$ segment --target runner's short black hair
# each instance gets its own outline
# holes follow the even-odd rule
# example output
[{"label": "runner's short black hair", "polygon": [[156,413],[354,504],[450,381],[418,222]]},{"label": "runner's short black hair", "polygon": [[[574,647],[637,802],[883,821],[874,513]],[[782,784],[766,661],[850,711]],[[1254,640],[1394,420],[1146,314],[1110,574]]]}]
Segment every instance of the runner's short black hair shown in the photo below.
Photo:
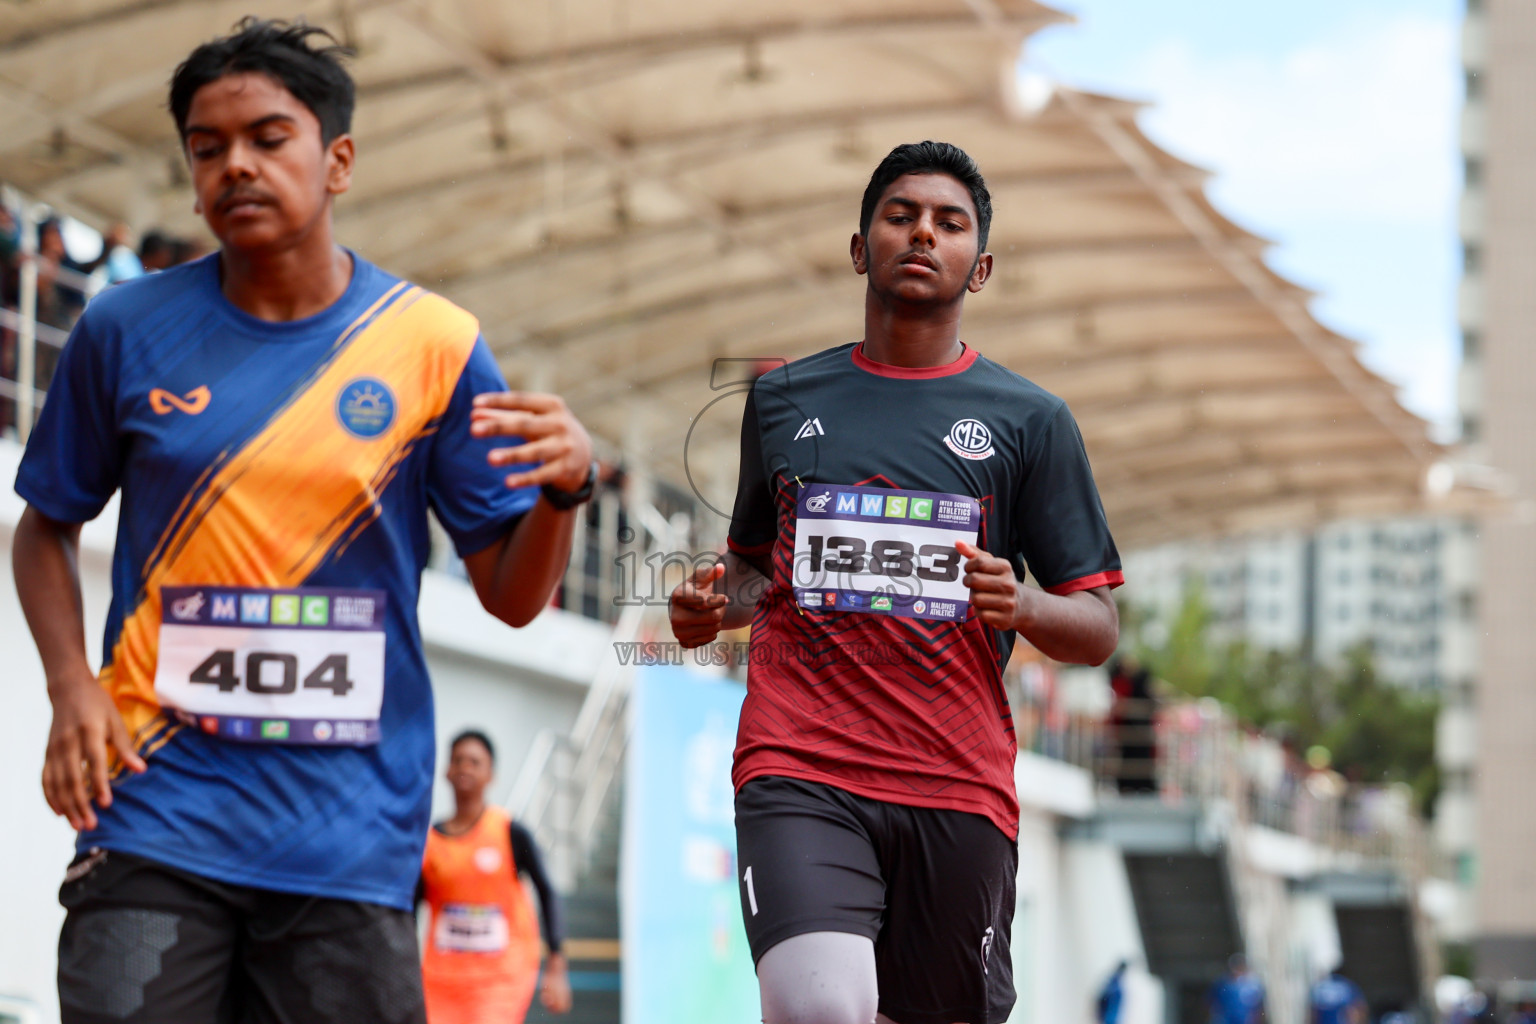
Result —
[{"label": "runner's short black hair", "polygon": [[[230,74],[263,73],[277,80],[319,119],[323,145],[350,131],[355,101],[355,84],[341,61],[355,54],[326,30],[298,21],[270,20],[247,16],[235,25],[233,33],[198,46],[176,70],[170,86],[169,106],[183,140],[191,102],[199,89]],[[310,46],[316,36],[323,41],[319,46]]]},{"label": "runner's short black hair", "polygon": [[898,145],[877,166],[863,195],[860,218],[860,233],[867,237],[877,203],[891,183],[906,174],[944,174],[954,178],[968,189],[976,209],[979,245],[978,253],[986,252],[992,216],[991,198],[985,181],[975,161],[965,152],[951,143],[928,141]]},{"label": "runner's short black hair", "polygon": [[474,740],[481,744],[490,756],[491,762],[495,762],[495,751],[493,743],[485,733],[476,729],[465,729],[454,736],[450,743],[449,750],[451,756],[453,751],[463,742]]}]

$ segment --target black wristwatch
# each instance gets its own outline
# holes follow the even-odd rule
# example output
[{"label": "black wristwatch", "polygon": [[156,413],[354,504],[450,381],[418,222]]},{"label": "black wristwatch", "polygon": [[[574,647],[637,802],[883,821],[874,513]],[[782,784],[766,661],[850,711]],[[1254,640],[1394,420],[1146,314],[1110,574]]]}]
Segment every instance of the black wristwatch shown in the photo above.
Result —
[{"label": "black wristwatch", "polygon": [[565,511],[570,510],[588,501],[592,498],[598,477],[599,467],[597,461],[592,461],[586,480],[580,488],[574,491],[568,491],[557,488],[548,483],[541,485],[541,492],[545,500],[556,510]]}]

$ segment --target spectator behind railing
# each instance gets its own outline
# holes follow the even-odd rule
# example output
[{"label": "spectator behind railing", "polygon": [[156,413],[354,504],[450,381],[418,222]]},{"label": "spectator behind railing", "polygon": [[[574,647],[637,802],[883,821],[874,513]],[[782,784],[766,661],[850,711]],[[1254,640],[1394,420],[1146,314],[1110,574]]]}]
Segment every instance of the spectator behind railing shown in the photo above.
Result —
[{"label": "spectator behind railing", "polygon": [[12,210],[0,202],[0,306],[14,309],[19,286],[20,227],[18,219]]},{"label": "spectator behind railing", "polygon": [[82,268],[85,273],[96,273],[99,268],[103,268],[104,285],[109,286],[142,276],[145,272],[141,259],[128,244],[129,229],[126,224],[119,222],[113,224],[103,236],[101,252],[95,259],[84,264]]}]

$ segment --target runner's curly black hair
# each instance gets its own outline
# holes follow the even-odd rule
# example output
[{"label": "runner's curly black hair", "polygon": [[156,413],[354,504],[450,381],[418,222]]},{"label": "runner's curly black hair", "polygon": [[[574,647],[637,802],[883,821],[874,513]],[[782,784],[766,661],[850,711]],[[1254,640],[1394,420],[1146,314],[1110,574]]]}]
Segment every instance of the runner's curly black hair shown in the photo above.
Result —
[{"label": "runner's curly black hair", "polygon": [[[233,33],[198,46],[176,70],[170,85],[169,106],[183,140],[192,99],[200,88],[229,75],[255,72],[275,78],[319,120],[323,145],[350,131],[355,101],[355,85],[342,60],[356,54],[327,31],[299,20],[293,22],[246,17],[236,24]],[[317,38],[325,42],[313,47],[310,42]]]}]

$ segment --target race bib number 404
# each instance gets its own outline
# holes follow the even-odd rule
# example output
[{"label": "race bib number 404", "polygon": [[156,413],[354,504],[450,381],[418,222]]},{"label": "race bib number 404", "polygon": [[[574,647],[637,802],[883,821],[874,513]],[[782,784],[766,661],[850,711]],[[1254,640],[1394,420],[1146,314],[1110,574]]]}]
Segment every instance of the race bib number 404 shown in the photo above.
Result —
[{"label": "race bib number 404", "polygon": [[208,733],[229,740],[263,743],[365,745],[377,742],[384,687],[384,592],[327,588],[274,589],[176,586],[162,588],[162,621],[154,691],[163,705]]},{"label": "race bib number 404", "polygon": [[976,499],[960,495],[868,487],[816,484],[803,487],[797,503],[793,588],[798,605],[807,608],[956,621],[965,619],[970,595],[962,580],[964,559],[955,548],[956,540],[976,544],[982,508]]}]

